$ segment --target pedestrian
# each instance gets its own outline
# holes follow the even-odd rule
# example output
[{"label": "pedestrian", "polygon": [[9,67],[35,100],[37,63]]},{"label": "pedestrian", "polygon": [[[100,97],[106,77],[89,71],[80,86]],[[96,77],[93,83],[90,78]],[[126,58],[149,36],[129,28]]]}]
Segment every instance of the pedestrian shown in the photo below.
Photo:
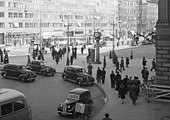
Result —
[{"label": "pedestrian", "polygon": [[138,97],[137,92],[137,86],[134,85],[136,84],[132,84],[132,85],[129,92],[130,98],[132,99],[132,103],[135,105],[136,105],[137,95]]},{"label": "pedestrian", "polygon": [[60,63],[59,62],[59,55],[57,54],[56,53],[55,58],[56,64]]},{"label": "pedestrian", "polygon": [[153,58],[152,63],[152,68],[149,70],[152,71],[153,69],[156,70],[156,65],[155,58]]},{"label": "pedestrian", "polygon": [[4,58],[4,64],[5,64],[9,63],[9,59],[8,54],[6,51]]},{"label": "pedestrian", "polygon": [[28,62],[27,60],[27,65],[29,65],[31,61],[30,56],[29,54],[27,58]]},{"label": "pedestrian", "polygon": [[83,54],[84,48],[82,45],[81,50],[81,54]]},{"label": "pedestrian", "polygon": [[130,55],[130,59],[133,59],[133,50],[131,50]]},{"label": "pedestrian", "polygon": [[52,55],[53,61],[55,58],[55,56],[57,52],[54,47],[52,50]]},{"label": "pedestrian", "polygon": [[77,47],[75,45],[74,51],[75,59],[77,59]]},{"label": "pedestrian", "polygon": [[143,56],[142,64],[144,68],[146,66],[147,60],[146,61],[145,56]]},{"label": "pedestrian", "polygon": [[149,72],[145,66],[143,71],[142,69],[142,73],[141,71],[143,80],[147,86],[148,79],[149,73]]},{"label": "pedestrian", "polygon": [[105,70],[106,66],[106,56],[104,56],[103,61],[103,67]]},{"label": "pedestrian", "polygon": [[102,84],[106,83],[105,82],[105,78],[106,72],[104,67],[103,70],[101,72],[102,80]]},{"label": "pedestrian", "polygon": [[32,56],[33,59],[36,60],[36,51],[34,49]]},{"label": "pedestrian", "polygon": [[37,58],[39,60],[41,60],[41,57],[40,53],[38,53]]},{"label": "pedestrian", "polygon": [[92,76],[92,71],[93,67],[90,62],[87,68],[88,70],[88,74]]},{"label": "pedestrian", "polygon": [[98,84],[99,82],[101,85],[101,71],[100,67],[98,67],[97,72],[96,79]]},{"label": "pedestrian", "polygon": [[109,118],[109,114],[107,113],[106,113],[104,118],[101,120],[111,120],[113,119]]},{"label": "pedestrian", "polygon": [[129,92],[133,82],[132,77],[129,77],[129,79],[126,84],[127,88],[128,93]]},{"label": "pedestrian", "polygon": [[123,71],[125,70],[124,64],[124,60],[122,56],[121,58],[120,67],[120,71],[124,70]]},{"label": "pedestrian", "polygon": [[70,64],[73,65],[74,58],[72,54],[70,57]]},{"label": "pedestrian", "polygon": [[120,99],[121,97],[121,104],[125,103],[124,102],[125,96],[125,85],[122,83],[121,83],[118,91],[119,93],[118,92]]},{"label": "pedestrian", "polygon": [[116,82],[115,86],[116,84],[115,90],[117,90],[118,92],[121,80],[121,76],[118,71],[115,77],[115,82]]},{"label": "pedestrian", "polygon": [[137,76],[134,76],[134,80],[132,82],[137,88],[137,96],[139,96],[140,88],[140,81]]},{"label": "pedestrian", "polygon": [[125,87],[125,92],[126,94],[128,90],[127,89],[127,82],[129,79],[127,74],[123,80],[123,83]]},{"label": "pedestrian", "polygon": [[116,64],[116,72],[121,72],[119,68],[119,61],[117,59]]},{"label": "pedestrian", "polygon": [[110,75],[111,84],[111,88],[115,88],[115,74],[113,70]]},{"label": "pedestrian", "polygon": [[126,57],[126,67],[129,68],[129,57]]},{"label": "pedestrian", "polygon": [[1,58],[0,63],[3,63],[3,52],[0,47],[0,56]]}]

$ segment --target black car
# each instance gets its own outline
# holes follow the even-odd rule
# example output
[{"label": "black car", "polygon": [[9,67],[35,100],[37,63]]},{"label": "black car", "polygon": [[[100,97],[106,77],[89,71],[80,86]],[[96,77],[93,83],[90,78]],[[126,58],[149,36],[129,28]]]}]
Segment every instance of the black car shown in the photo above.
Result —
[{"label": "black car", "polygon": [[47,66],[47,63],[43,61],[38,60],[34,60],[30,62],[27,66],[28,69],[33,71],[37,73],[37,74],[41,74],[47,76],[45,75],[50,75],[54,76],[54,75],[56,72],[55,68],[50,67],[52,66]]},{"label": "black car", "polygon": [[62,72],[62,77],[64,80],[68,80],[76,83],[80,85],[80,86],[84,84],[93,85],[94,81],[94,78],[88,74],[84,68],[79,66],[74,66],[70,65],[72,66],[66,66],[63,73]]},{"label": "black car", "polygon": [[3,78],[7,79],[5,78],[13,78],[19,80],[23,81],[21,82],[31,81],[35,81],[36,75],[36,73],[25,68],[27,67],[23,65],[10,64],[6,64],[1,71],[1,76],[2,74]]},{"label": "black car", "polygon": [[71,90],[68,95],[67,98],[64,103],[59,104],[58,108],[57,106],[57,111],[59,115],[63,115],[75,117],[77,116],[76,104],[78,103],[79,104],[83,104],[87,106],[88,106],[86,112],[87,117],[90,117],[91,113],[91,107],[93,103],[93,102],[90,91],[87,89],[80,88],[76,88],[72,90]]}]

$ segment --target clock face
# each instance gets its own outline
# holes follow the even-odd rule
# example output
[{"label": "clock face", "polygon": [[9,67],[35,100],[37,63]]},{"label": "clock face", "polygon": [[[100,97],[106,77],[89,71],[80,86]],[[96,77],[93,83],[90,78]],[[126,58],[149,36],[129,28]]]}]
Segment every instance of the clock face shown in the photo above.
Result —
[{"label": "clock face", "polygon": [[95,37],[99,37],[99,33],[97,31],[95,34]]}]

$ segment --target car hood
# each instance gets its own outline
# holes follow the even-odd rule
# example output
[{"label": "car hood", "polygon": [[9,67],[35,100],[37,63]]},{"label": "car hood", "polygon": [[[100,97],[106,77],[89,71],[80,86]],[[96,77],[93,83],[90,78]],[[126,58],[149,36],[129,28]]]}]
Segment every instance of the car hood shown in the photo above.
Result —
[{"label": "car hood", "polygon": [[47,69],[51,69],[53,67],[44,65],[42,67]]},{"label": "car hood", "polygon": [[64,103],[65,104],[72,104],[77,102],[77,100],[67,99],[66,99]]},{"label": "car hood", "polygon": [[33,71],[26,69],[21,70],[25,73],[35,73]]}]

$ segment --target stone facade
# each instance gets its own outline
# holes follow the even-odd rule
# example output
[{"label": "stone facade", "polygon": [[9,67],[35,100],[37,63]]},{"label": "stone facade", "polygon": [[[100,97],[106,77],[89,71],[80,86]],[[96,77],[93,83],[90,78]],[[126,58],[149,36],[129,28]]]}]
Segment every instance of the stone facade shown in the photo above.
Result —
[{"label": "stone facade", "polygon": [[156,60],[157,64],[156,73],[156,83],[159,84],[166,85],[170,85],[170,19],[168,15],[169,15],[170,11],[170,4],[168,0],[159,0],[159,8],[158,15],[159,13],[157,25],[156,28],[157,28],[156,35]]}]

